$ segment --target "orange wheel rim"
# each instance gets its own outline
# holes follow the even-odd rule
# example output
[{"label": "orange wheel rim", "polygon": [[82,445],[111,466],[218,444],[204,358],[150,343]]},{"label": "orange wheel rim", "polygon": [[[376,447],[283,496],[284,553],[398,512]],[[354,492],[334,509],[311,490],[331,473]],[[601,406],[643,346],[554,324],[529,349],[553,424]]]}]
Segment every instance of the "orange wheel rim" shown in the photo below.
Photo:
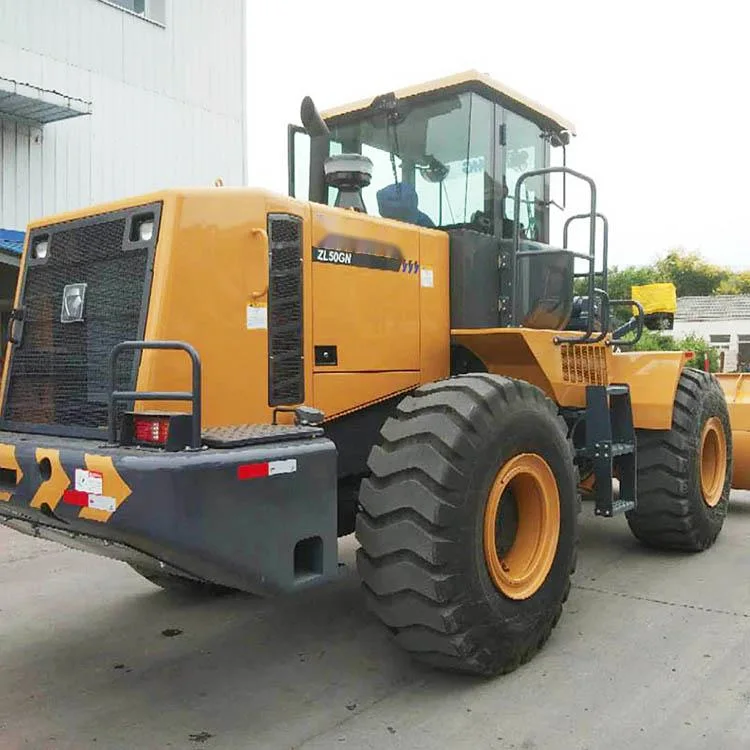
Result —
[{"label": "orange wheel rim", "polygon": [[[499,591],[509,598],[518,600],[527,599],[536,593],[544,583],[552,566],[557,549],[560,527],[560,508],[558,487],[553,473],[546,461],[538,454],[519,454],[506,462],[499,471],[490,490],[485,510],[483,544],[486,564],[491,580]],[[513,523],[504,524],[502,520],[512,518]]]},{"label": "orange wheel rim", "polygon": [[726,475],[727,449],[726,439],[722,423],[718,417],[711,417],[705,424],[702,431],[700,449],[700,481],[704,502],[710,507],[715,507],[719,502],[723,493]]}]

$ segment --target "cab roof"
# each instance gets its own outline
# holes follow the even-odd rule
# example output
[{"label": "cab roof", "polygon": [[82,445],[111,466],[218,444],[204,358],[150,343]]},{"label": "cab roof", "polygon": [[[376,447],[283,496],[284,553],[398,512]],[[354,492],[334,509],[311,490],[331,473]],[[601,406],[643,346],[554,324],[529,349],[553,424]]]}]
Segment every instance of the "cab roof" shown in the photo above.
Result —
[{"label": "cab roof", "polygon": [[[511,88],[476,70],[469,71],[407,87],[393,92],[398,99],[414,97],[446,89],[454,89],[478,92],[533,121],[545,129],[550,129],[557,132],[567,131],[572,135],[576,134],[574,124]],[[321,116],[326,120],[367,110],[373,103],[374,97],[322,111]]]}]

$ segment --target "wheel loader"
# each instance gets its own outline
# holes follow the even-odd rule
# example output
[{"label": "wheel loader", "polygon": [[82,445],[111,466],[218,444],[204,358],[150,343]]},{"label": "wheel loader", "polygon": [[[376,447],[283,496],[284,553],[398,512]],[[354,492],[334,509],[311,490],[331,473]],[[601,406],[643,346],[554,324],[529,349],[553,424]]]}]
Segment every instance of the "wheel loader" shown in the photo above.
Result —
[{"label": "wheel loader", "polygon": [[[289,196],[248,188],[172,189],[33,221],[28,230],[4,363],[0,434],[0,518],[9,528],[123,561],[158,586],[211,595],[234,589],[265,596],[294,592],[338,577],[338,538],[355,532],[363,597],[397,643],[419,660],[449,670],[488,675],[506,673],[532,657],[547,640],[561,614],[575,567],[581,498],[602,519],[624,514],[634,535],[646,545],[698,553],[714,544],[725,520],[733,470],[733,426],[724,389],[734,410],[740,387],[687,367],[684,352],[618,352],[618,344],[641,334],[645,314],[636,301],[608,297],[606,247],[596,249],[601,215],[594,179],[567,167],[567,147],[576,131],[570,122],[486,76],[472,71],[322,112],[305,97],[299,126],[289,127]],[[552,193],[554,183],[578,181],[586,192],[585,210],[569,218],[586,228],[582,247],[553,237],[551,212],[567,205]],[[735,487],[750,487],[750,476],[735,464]],[[627,323],[613,326],[612,309],[628,311]],[[573,295],[576,280],[584,279],[585,294]]]}]

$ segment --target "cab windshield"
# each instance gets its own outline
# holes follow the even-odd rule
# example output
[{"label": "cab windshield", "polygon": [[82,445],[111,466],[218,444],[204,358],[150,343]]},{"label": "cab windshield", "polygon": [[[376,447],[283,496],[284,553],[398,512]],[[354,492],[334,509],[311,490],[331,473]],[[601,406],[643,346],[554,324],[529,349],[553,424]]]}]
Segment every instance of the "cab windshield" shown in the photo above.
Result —
[{"label": "cab windshield", "polygon": [[[444,228],[465,226],[507,237],[512,236],[513,194],[516,182],[522,173],[548,165],[548,144],[538,126],[472,91],[425,100],[396,102],[390,107],[373,107],[365,113],[328,123],[331,133],[329,155],[357,152],[370,158],[373,164],[372,182],[361,192],[368,213],[428,227]],[[546,241],[546,210],[547,184],[543,177],[525,181],[522,190],[520,220],[523,237]],[[328,187],[327,202],[333,206],[337,190]]]}]

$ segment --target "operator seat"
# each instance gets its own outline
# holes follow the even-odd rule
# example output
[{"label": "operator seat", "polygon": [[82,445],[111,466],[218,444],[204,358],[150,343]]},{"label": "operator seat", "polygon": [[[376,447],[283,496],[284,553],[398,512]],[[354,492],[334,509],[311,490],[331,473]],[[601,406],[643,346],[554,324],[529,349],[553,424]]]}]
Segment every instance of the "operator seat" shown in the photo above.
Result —
[{"label": "operator seat", "polygon": [[383,217],[406,222],[433,229],[435,225],[428,215],[418,209],[418,197],[413,184],[401,182],[389,185],[376,192],[379,213]]}]

